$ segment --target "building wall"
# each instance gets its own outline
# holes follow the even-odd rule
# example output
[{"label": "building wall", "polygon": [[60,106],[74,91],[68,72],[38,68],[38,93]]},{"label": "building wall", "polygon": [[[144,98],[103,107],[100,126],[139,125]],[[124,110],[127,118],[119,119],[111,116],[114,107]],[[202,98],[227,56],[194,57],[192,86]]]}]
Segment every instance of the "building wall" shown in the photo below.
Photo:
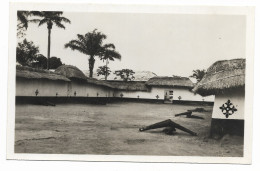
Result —
[{"label": "building wall", "polygon": [[[244,89],[236,89],[234,90],[225,92],[224,94],[218,94],[216,95],[213,109],[210,133],[211,137],[221,137],[226,134],[243,136],[244,134],[244,97],[245,97],[244,93]],[[228,115],[228,117],[225,116],[220,108],[223,104],[227,103],[229,99],[231,104],[232,103],[237,110],[232,115]]]},{"label": "building wall", "polygon": [[121,92],[123,95],[123,97],[128,98],[138,98],[139,95],[139,98],[146,99],[158,99],[156,98],[157,94],[159,96],[158,98],[159,100],[163,100],[164,98],[164,89],[153,87],[148,91],[128,91],[116,90],[114,93],[115,97],[120,97]]},{"label": "building wall", "polygon": [[139,98],[150,99],[158,99],[156,97],[158,94],[160,100],[163,100],[164,98],[165,91],[168,91],[173,90],[173,100],[179,100],[178,97],[180,96],[182,97],[181,100],[186,101],[203,101],[203,100],[207,102],[214,102],[214,96],[210,96],[202,97],[201,95],[197,94],[195,94],[189,90],[184,88],[170,88],[156,87],[152,87],[150,91],[115,91],[115,95],[116,97],[120,97],[121,92],[125,98],[138,98],[139,95]]},{"label": "building wall", "polygon": [[[38,89],[39,93],[38,96],[56,96],[56,93],[58,93],[58,96],[75,96],[73,92],[76,92],[76,96],[80,97],[120,97],[121,92],[124,98],[135,98],[146,99],[156,99],[157,94],[159,100],[163,100],[164,98],[165,91],[173,90],[173,100],[179,100],[178,97],[181,96],[181,101],[204,101],[214,101],[214,96],[204,97],[200,96],[199,94],[195,94],[187,89],[181,88],[175,88],[173,89],[169,88],[157,87],[153,87],[148,91],[114,91],[113,89],[106,87],[85,83],[76,81],[66,82],[64,81],[36,79],[17,79],[16,86],[16,96],[36,96],[34,92]],[[97,95],[98,92],[98,96]]]},{"label": "building wall", "polygon": [[113,93],[113,89],[107,88],[100,86],[84,83],[74,82],[76,81],[70,82],[69,82],[53,80],[33,79],[35,80],[29,79],[17,79],[16,82],[16,96],[36,96],[34,92],[38,89],[39,93],[38,96],[56,96],[56,93],[58,93],[58,96],[74,96],[74,92],[76,91],[76,96],[83,97],[97,97],[97,93],[98,93],[98,97],[112,97]]},{"label": "building wall", "polygon": [[[212,118],[225,119],[238,119],[243,120],[244,118],[244,100],[245,96],[244,91],[240,89],[236,89],[236,90],[225,92],[224,94],[220,94],[216,95],[214,105],[212,116]],[[228,118],[223,114],[221,109],[219,108],[229,100],[234,105],[237,110],[237,111],[234,112],[234,114],[228,116]]]},{"label": "building wall", "polygon": [[35,92],[36,92],[37,88],[39,93],[38,96],[56,96],[56,93],[58,93],[58,96],[67,96],[67,89],[68,83],[64,81],[42,80],[44,79],[17,79],[16,82],[16,96],[36,96]]},{"label": "building wall", "polygon": [[[113,93],[113,90],[110,88],[96,85],[84,83],[77,82],[73,81],[71,84],[69,92],[69,96],[74,96],[74,92],[76,91],[76,96],[85,97],[112,97]],[[97,94],[98,92],[98,96]]]},{"label": "building wall", "polygon": [[181,98],[181,100],[186,101],[201,101],[210,102],[214,102],[215,97],[213,96],[215,95],[207,96],[204,97],[198,94],[195,94],[191,91],[187,89],[183,88],[174,88],[173,95],[173,100],[179,100],[179,95]]}]

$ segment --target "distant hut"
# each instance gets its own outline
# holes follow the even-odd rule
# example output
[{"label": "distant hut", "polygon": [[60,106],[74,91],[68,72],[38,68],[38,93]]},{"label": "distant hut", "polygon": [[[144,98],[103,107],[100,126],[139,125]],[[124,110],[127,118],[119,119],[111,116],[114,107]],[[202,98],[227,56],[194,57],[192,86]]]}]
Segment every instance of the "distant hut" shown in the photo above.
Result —
[{"label": "distant hut", "polygon": [[109,84],[103,81],[94,79],[95,78],[90,78],[86,77],[82,71],[76,67],[75,66],[67,65],[62,65],[55,70],[55,73],[65,76],[71,80],[71,82],[68,86],[68,90],[67,94],[68,96],[87,97],[109,97],[112,95],[113,91],[112,86]]},{"label": "distant hut", "polygon": [[218,135],[231,134],[240,135],[244,135],[244,117],[245,87],[245,66],[246,64],[245,59],[234,59],[232,60],[228,60],[218,61],[209,67],[206,74],[203,78],[194,89],[194,91],[202,95],[210,95],[214,94],[215,96],[214,108],[213,109],[211,127],[211,136]]},{"label": "distant hut", "polygon": [[60,96],[66,96],[67,92],[67,85],[70,80],[66,77],[62,75],[57,74],[50,71],[32,68],[28,67],[20,66],[16,66],[16,97],[20,97],[45,96],[45,97],[56,96],[57,94]]},{"label": "distant hut", "polygon": [[174,102],[178,103],[189,102],[203,102],[201,101],[208,102],[206,101],[211,102],[214,100],[214,97],[203,97],[197,94],[195,94],[191,91],[194,86],[194,85],[190,79],[186,77],[174,76],[172,77],[154,77],[150,79],[146,82],[146,85],[150,88],[153,95],[158,95],[159,99],[163,99],[166,102]]}]

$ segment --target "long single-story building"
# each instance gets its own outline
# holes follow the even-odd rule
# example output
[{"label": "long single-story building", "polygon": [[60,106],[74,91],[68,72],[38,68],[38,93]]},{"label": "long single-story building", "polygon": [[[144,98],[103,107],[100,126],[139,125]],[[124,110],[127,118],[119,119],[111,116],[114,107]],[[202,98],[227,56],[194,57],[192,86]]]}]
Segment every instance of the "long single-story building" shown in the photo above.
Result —
[{"label": "long single-story building", "polygon": [[[78,101],[79,98],[81,101],[86,102],[92,98],[93,99],[98,100],[103,98],[103,100],[118,100],[123,99],[128,100],[147,101],[166,102],[171,103],[175,102],[179,103],[190,102],[200,102],[204,103],[208,102],[212,103],[214,100],[214,96],[204,97],[198,94],[195,94],[191,91],[194,85],[189,78],[183,77],[154,77],[146,81],[130,81],[126,82],[120,81],[107,81],[86,77],[81,70],[74,66],[68,65],[62,65],[53,72],[49,71],[31,68],[27,67],[17,66],[16,75],[16,100],[23,99],[26,97],[34,97],[49,99],[53,99],[55,96],[55,101],[62,99],[68,102]],[[70,101],[69,98],[73,98]]]},{"label": "long single-story building", "polygon": [[108,81],[113,86],[115,90],[114,97],[117,97],[131,99],[136,99],[150,101],[159,101],[167,103],[171,103],[178,102],[176,103],[191,102],[197,102],[212,103],[214,100],[214,96],[204,97],[198,94],[195,94],[191,91],[194,86],[190,79],[186,77],[181,77],[176,76],[172,77],[154,77],[145,82],[146,81],[131,81],[127,82],[119,81]]},{"label": "long single-story building", "polygon": [[89,102],[93,101],[98,102],[105,103],[108,97],[112,97],[113,91],[111,85],[106,83],[106,82],[88,78],[76,67],[68,65],[62,65],[53,72],[50,71],[19,66],[16,67],[16,102],[35,102],[39,103],[39,101],[62,102]]},{"label": "long single-story building", "polygon": [[225,60],[216,62],[208,68],[207,73],[194,89],[194,91],[202,95],[215,95],[215,99],[213,111],[212,115],[211,130],[211,136],[228,134],[243,135],[244,133],[244,119],[245,87],[245,67],[246,63],[245,59],[235,59],[231,60]]}]

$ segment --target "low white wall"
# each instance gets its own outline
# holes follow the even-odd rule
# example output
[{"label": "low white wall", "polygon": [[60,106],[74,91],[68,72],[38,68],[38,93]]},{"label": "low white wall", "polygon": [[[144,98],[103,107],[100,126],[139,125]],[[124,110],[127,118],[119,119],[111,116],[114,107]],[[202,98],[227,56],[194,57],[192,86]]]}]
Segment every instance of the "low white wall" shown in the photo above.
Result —
[{"label": "low white wall", "polygon": [[120,97],[121,92],[124,96],[124,98],[138,98],[139,95],[139,98],[146,99],[157,99],[156,96],[158,95],[160,100],[163,100],[164,98],[164,89],[153,87],[148,91],[127,91],[117,90],[114,92],[115,96],[116,97]]},{"label": "low white wall", "polygon": [[[113,93],[113,90],[110,88],[96,85],[84,83],[72,82],[71,85],[71,89],[69,94],[70,96],[74,96],[74,92],[76,91],[76,96],[84,97],[112,97]],[[98,92],[98,96],[97,95]]]},{"label": "low white wall", "polygon": [[56,93],[58,93],[58,96],[74,96],[74,92],[76,91],[76,96],[85,97],[97,97],[97,93],[98,93],[98,97],[112,97],[113,93],[112,89],[101,86],[94,85],[85,83],[71,82],[59,81],[55,80],[31,79],[17,79],[16,82],[16,96],[36,96],[34,92],[38,89],[39,93],[38,96],[56,96]]},{"label": "low white wall", "polygon": [[214,95],[210,96],[206,96],[204,97],[198,94],[195,94],[191,91],[187,89],[183,88],[174,88],[173,93],[173,100],[179,100],[178,97],[181,96],[181,100],[186,101],[201,101],[210,102],[214,102],[215,97]]},{"label": "low white wall", "polygon": [[[215,101],[212,116],[212,118],[221,119],[244,119],[244,103],[245,103],[244,99],[245,97],[244,92],[243,90],[235,89],[237,90],[227,92],[223,94],[219,94],[215,96]],[[234,105],[237,110],[237,111],[233,112],[235,113],[231,115],[230,114],[228,118],[223,114],[221,109],[220,108],[223,104],[227,102],[229,100]]]},{"label": "low white wall", "polygon": [[38,88],[39,95],[37,96],[56,96],[56,93],[58,93],[58,96],[67,96],[67,89],[68,83],[64,81],[42,80],[44,79],[17,79],[16,82],[16,96],[36,96],[35,93]]},{"label": "low white wall", "polygon": [[146,92],[147,91],[121,91],[119,90],[115,91],[115,95],[116,97],[120,97],[121,92],[125,98],[138,98],[139,95],[139,98],[150,99],[157,99],[156,96],[158,95],[160,100],[163,100],[165,91],[173,90],[173,100],[179,100],[178,97],[181,96],[183,101],[201,101],[210,102],[214,102],[214,96],[210,96],[202,97],[201,95],[197,94],[195,94],[187,89],[183,88],[170,88],[156,87],[152,87],[150,91]]}]

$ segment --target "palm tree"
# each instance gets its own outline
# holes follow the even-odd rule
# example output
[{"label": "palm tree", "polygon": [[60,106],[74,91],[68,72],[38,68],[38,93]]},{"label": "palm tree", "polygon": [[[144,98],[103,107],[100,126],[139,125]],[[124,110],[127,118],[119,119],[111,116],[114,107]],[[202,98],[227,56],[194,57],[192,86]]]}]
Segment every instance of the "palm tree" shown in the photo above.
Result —
[{"label": "palm tree", "polygon": [[28,26],[28,24],[30,20],[28,20],[28,17],[31,15],[29,11],[17,11],[17,21],[18,19],[17,28],[17,37],[23,37],[25,35],[24,31],[27,30]]},{"label": "palm tree", "polygon": [[31,11],[31,14],[35,16],[41,17],[43,19],[35,19],[31,21],[35,22],[39,22],[39,26],[40,26],[46,23],[47,24],[48,34],[48,45],[47,62],[47,68],[49,71],[49,64],[50,54],[51,36],[51,30],[54,23],[57,27],[65,29],[65,27],[62,23],[62,22],[67,23],[71,23],[69,19],[66,18],[61,16],[64,13],[60,11],[51,12],[53,11]]},{"label": "palm tree", "polygon": [[114,61],[114,59],[118,59],[121,60],[121,55],[116,51],[115,50],[115,46],[112,44],[105,44],[103,47],[103,49],[101,53],[100,54],[100,59],[104,61],[102,62],[106,61],[106,63],[105,67],[106,65],[105,69],[106,67],[105,76],[105,80],[107,80],[108,72],[107,72],[109,60]]},{"label": "palm tree", "polygon": [[[69,48],[73,50],[76,50],[84,54],[89,56],[89,77],[93,77],[93,70],[95,62],[95,57],[97,56],[104,60],[109,59],[111,59],[111,56],[114,56],[116,58],[121,58],[121,56],[113,50],[116,47],[112,44],[110,44],[102,45],[104,38],[105,40],[107,36],[106,35],[102,33],[97,31],[97,29],[95,29],[91,32],[89,32],[84,35],[78,34],[77,35],[77,39],[73,40],[72,40],[68,43],[65,44],[65,48]],[[105,57],[106,55],[106,59]]]},{"label": "palm tree", "polygon": [[192,77],[196,79],[197,81],[197,83],[201,81],[201,80],[204,76],[206,73],[206,72],[203,68],[203,70],[196,69],[198,70],[193,70],[193,74],[189,77]]}]

